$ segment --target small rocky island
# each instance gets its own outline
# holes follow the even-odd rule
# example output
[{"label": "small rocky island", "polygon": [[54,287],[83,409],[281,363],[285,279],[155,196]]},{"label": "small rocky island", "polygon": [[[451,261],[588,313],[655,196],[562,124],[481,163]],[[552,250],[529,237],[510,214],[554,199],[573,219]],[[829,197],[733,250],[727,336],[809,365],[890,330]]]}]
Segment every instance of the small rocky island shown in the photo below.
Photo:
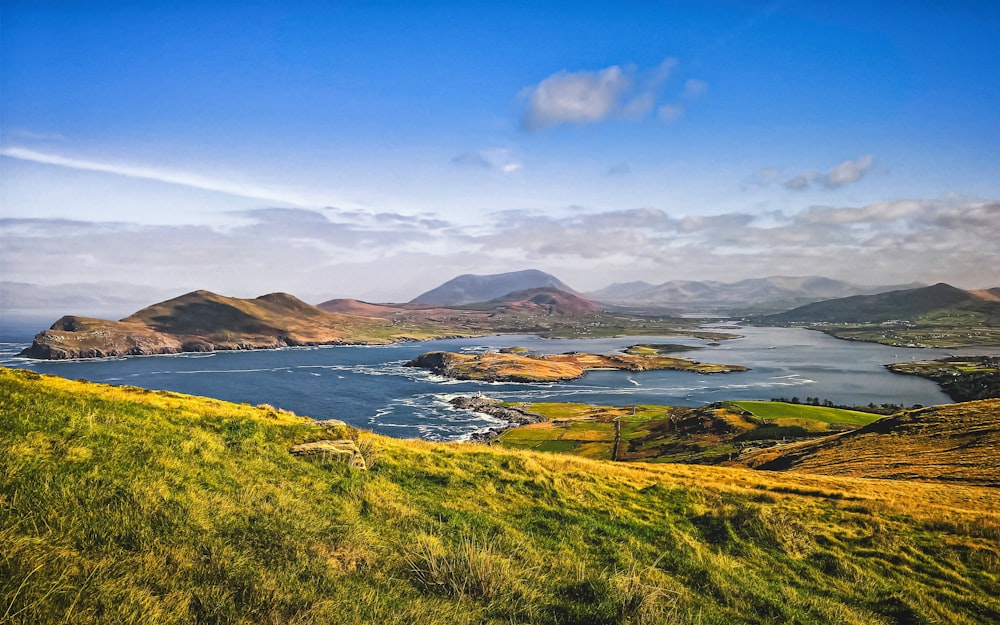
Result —
[{"label": "small rocky island", "polygon": [[604,355],[575,352],[560,354],[543,354],[519,353],[515,350],[505,350],[475,354],[463,354],[448,352],[428,352],[408,362],[406,366],[428,369],[436,374],[455,379],[494,382],[540,383],[560,382],[578,379],[591,370],[620,370],[636,372],[651,370],[672,370],[689,371],[702,374],[747,371],[746,366],[706,363],[664,354],[658,345],[635,345],[620,353]]}]

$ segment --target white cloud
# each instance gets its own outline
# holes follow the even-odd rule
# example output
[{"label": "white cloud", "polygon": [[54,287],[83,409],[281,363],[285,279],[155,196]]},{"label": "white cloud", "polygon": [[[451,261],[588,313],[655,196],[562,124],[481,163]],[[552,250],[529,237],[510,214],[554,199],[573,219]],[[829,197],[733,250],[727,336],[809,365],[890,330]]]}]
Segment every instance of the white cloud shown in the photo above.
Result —
[{"label": "white cloud", "polygon": [[647,89],[652,90],[658,89],[668,80],[674,69],[678,64],[678,59],[669,57],[663,60],[660,65],[650,71],[647,77],[646,82]]},{"label": "white cloud", "polygon": [[306,206],[311,203],[295,194],[271,189],[248,183],[217,179],[193,173],[159,168],[81,159],[16,147],[5,147],[0,150],[0,155],[14,159],[78,170],[91,171],[133,178],[149,180],[237,196],[291,204],[298,206]]},{"label": "white cloud", "polygon": [[807,173],[798,175],[786,181],[784,185],[787,189],[797,191],[804,190],[808,188],[816,177],[816,173]]},{"label": "white cloud", "polygon": [[623,105],[621,113],[622,117],[633,120],[643,118],[652,111],[656,104],[656,94],[649,92],[639,94]]},{"label": "white cloud", "polygon": [[[617,211],[565,217],[507,214],[495,223],[493,231],[478,238],[485,252],[500,253],[504,248],[535,263],[575,263],[599,272],[604,265],[657,267],[666,276],[691,276],[695,279],[734,279],[787,273],[825,275],[837,278],[876,283],[942,280],[968,288],[997,287],[994,267],[1000,266],[1000,250],[992,239],[1000,229],[1000,201],[960,198],[898,200],[848,207],[814,207],[795,214],[769,214],[760,217],[744,213],[674,218],[657,209]],[[630,275],[618,275],[615,280],[631,279]]]},{"label": "white cloud", "polygon": [[632,86],[632,81],[619,66],[612,66],[596,72],[560,72],[545,79],[529,90],[528,107],[524,117],[525,127],[533,130],[566,123],[587,123],[600,121],[609,117],[619,105],[621,96]]},{"label": "white cloud", "polygon": [[512,173],[520,170],[524,167],[521,162],[513,157],[509,149],[501,148],[489,149],[491,150],[465,152],[451,159],[452,163],[456,165],[477,168],[490,169],[506,173]]},{"label": "white cloud", "polygon": [[825,174],[823,178],[823,183],[826,188],[835,188],[856,182],[867,173],[872,167],[874,163],[874,157],[869,154],[861,157],[855,161],[845,161]]},{"label": "white cloud", "polygon": [[[681,104],[664,104],[660,102],[664,86],[677,64],[677,59],[667,58],[656,67],[642,71],[630,66],[623,67],[616,65],[597,71],[559,72],[522,91],[526,104],[522,120],[523,127],[528,130],[538,130],[563,124],[590,124],[613,118],[636,120],[646,119],[656,110],[660,119],[672,121],[684,114]],[[680,98],[692,100],[704,94],[707,86],[702,80],[688,79],[681,93]]]},{"label": "white cloud", "polygon": [[794,176],[783,184],[787,189],[798,191],[805,190],[816,183],[821,183],[824,188],[833,189],[855,183],[871,171],[875,162],[874,156],[869,154],[860,157],[856,160],[846,160],[825,173],[808,172]]},{"label": "white cloud", "polygon": [[[3,252],[1,280],[47,286],[110,281],[184,290],[203,288],[229,295],[246,297],[279,290],[314,299],[332,297],[331,291],[359,296],[372,294],[386,278],[405,271],[412,278],[421,267],[400,267],[396,259],[405,254],[445,255],[462,252],[465,245],[449,223],[429,216],[413,216],[390,213],[346,214],[284,208],[241,211],[233,215],[239,222],[226,228],[49,219],[0,219],[0,248]],[[345,267],[364,263],[371,269],[363,275],[354,275]],[[16,300],[0,302],[5,312],[17,306]],[[77,310],[52,310],[56,316]]]}]

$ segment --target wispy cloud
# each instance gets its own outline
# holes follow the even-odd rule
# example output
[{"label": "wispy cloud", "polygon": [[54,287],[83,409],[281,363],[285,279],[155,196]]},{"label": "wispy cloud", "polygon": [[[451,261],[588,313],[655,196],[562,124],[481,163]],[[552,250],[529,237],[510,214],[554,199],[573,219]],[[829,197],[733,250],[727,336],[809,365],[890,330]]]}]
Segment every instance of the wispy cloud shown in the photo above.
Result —
[{"label": "wispy cloud", "polygon": [[[371,295],[386,278],[407,275],[411,280],[420,273],[420,266],[402,266],[394,259],[403,254],[436,254],[461,252],[463,244],[448,233],[451,223],[423,215],[342,213],[294,208],[271,208],[233,212],[234,223],[227,227],[164,225],[58,219],[0,218],[0,242],[3,250],[4,280],[48,285],[113,281],[187,288],[204,288],[229,294],[248,296],[281,289],[302,296],[317,294],[320,298],[333,291],[354,296]],[[369,269],[364,275],[351,273],[351,265],[368,263]],[[4,302],[6,308],[15,302]]]},{"label": "wispy cloud", "polygon": [[686,108],[681,104],[675,103],[673,104],[667,104],[660,106],[657,112],[658,119],[667,122],[673,122],[683,117]]},{"label": "wispy cloud", "polygon": [[626,162],[621,162],[610,166],[607,172],[607,175],[612,176],[623,176],[631,173],[631,169],[630,165]]},{"label": "wispy cloud", "polygon": [[870,155],[865,155],[854,161],[845,161],[832,169],[823,176],[823,185],[828,188],[835,188],[856,182],[871,170],[874,164],[874,156]]},{"label": "wispy cloud", "polygon": [[[660,119],[673,120],[682,115],[684,110],[681,104],[662,104],[661,99],[664,86],[677,64],[677,59],[667,58],[656,67],[642,71],[634,67],[614,65],[600,70],[575,72],[561,71],[524,90],[522,94],[526,103],[521,125],[528,130],[538,130],[564,124],[591,124],[614,118],[633,120],[647,119],[655,110]],[[680,97],[687,100],[695,99],[706,91],[707,85],[702,81],[691,79],[686,82]]]},{"label": "wispy cloud", "polygon": [[759,184],[769,184],[778,179],[781,175],[781,170],[776,168],[765,168],[759,170],[755,173],[754,178]]},{"label": "wispy cloud", "polygon": [[708,86],[706,82],[696,79],[688,79],[685,83],[681,97],[685,99],[692,100],[702,97],[708,91]]},{"label": "wispy cloud", "polygon": [[295,194],[247,183],[218,179],[194,173],[137,165],[89,160],[42,152],[20,147],[5,147],[0,150],[0,155],[14,159],[84,171],[89,171],[166,183],[242,197],[253,198],[302,206],[306,206],[311,203]]},{"label": "wispy cloud", "polygon": [[855,183],[867,174],[873,169],[875,162],[874,156],[869,154],[862,156],[855,160],[846,160],[823,174],[813,171],[801,173],[787,180],[783,184],[788,190],[799,191],[805,190],[815,184],[819,184],[826,189],[834,189]]},{"label": "wispy cloud", "polygon": [[40,132],[19,128],[15,128],[9,131],[10,137],[32,141],[64,142],[68,139],[62,134],[49,132]]},{"label": "wispy cloud", "polygon": [[523,166],[521,162],[513,157],[510,150],[502,148],[480,151],[468,151],[458,155],[451,159],[451,163],[458,166],[493,170],[505,173],[511,173],[521,170]]}]

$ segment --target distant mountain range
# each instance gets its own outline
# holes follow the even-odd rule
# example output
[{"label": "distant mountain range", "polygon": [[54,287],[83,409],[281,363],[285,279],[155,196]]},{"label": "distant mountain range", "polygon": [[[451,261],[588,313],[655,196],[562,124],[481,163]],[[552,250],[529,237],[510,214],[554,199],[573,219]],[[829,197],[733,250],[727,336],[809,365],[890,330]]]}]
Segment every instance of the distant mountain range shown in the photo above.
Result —
[{"label": "distant mountain range", "polygon": [[585,297],[553,287],[540,287],[511,292],[487,301],[455,305],[430,304],[417,301],[404,304],[375,304],[352,299],[334,299],[318,304],[317,308],[330,312],[384,318],[407,318],[413,320],[443,315],[458,315],[488,312],[494,314],[537,314],[573,317],[601,312],[601,307]]},{"label": "distant mountain range", "polygon": [[793,277],[774,276],[728,283],[713,281],[692,281],[676,280],[654,285],[644,282],[617,283],[600,290],[586,293],[588,297],[604,303],[625,307],[670,309],[680,311],[703,310],[712,311],[775,312],[813,302],[856,295],[874,294],[894,290],[925,286],[920,283],[890,286],[865,286],[818,276]]},{"label": "distant mountain range", "polygon": [[[502,333],[567,334],[589,326],[624,327],[641,317],[610,310],[596,298],[631,303],[634,310],[668,305],[675,310],[692,309],[747,312],[802,299],[825,299],[776,314],[756,316],[761,323],[814,322],[876,323],[891,320],[908,320],[939,311],[966,311],[986,314],[973,318],[994,328],[1000,319],[1000,288],[968,292],[945,284],[829,299],[830,294],[866,288],[820,277],[775,277],[731,283],[677,281],[654,286],[643,283],[617,284],[584,297],[550,274],[535,270],[526,271],[482,276],[462,275],[404,304],[372,304],[349,299],[330,300],[315,307],[283,292],[250,299],[233,298],[199,290],[147,307],[117,322],[82,316],[65,316],[39,335],[23,355],[47,359],[87,358],[218,350],[272,348],[297,345],[383,343],[401,340]],[[981,343],[986,329],[980,328],[977,335]],[[867,336],[856,340],[878,340]]]},{"label": "distant mountain range", "polygon": [[437,287],[414,298],[410,303],[432,304],[442,306],[457,306],[491,301],[516,292],[542,288],[553,288],[576,296],[577,292],[555,277],[539,270],[530,269],[521,271],[487,275],[464,274],[450,280]]},{"label": "distant mountain range", "polygon": [[486,275],[462,275],[416,297],[409,303],[444,306],[460,306],[493,301],[511,293],[540,288],[555,289],[608,306],[637,310],[685,312],[694,311],[761,313],[782,311],[809,303],[837,298],[926,286],[920,283],[880,286],[865,286],[818,276],[791,277],[777,276],[733,282],[675,280],[656,285],[641,281],[616,283],[602,289],[581,294],[553,275],[533,269],[523,271]]},{"label": "distant mountain range", "polygon": [[912,320],[917,317],[940,311],[950,310],[982,312],[992,316],[1000,316],[1000,288],[974,291],[966,291],[944,283],[939,283],[928,287],[898,290],[872,295],[859,295],[813,303],[780,313],[760,317],[766,322],[878,323],[893,320]]}]

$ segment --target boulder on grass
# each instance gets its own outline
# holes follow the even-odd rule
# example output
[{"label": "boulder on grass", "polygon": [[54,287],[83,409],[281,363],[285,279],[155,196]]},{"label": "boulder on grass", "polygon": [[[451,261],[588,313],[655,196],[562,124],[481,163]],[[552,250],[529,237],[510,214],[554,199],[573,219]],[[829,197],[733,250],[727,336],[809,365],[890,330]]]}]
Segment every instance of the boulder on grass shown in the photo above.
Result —
[{"label": "boulder on grass", "polygon": [[352,468],[367,470],[366,462],[355,442],[347,439],[341,440],[323,440],[295,445],[290,450],[291,454],[327,462],[338,462],[346,464]]}]

